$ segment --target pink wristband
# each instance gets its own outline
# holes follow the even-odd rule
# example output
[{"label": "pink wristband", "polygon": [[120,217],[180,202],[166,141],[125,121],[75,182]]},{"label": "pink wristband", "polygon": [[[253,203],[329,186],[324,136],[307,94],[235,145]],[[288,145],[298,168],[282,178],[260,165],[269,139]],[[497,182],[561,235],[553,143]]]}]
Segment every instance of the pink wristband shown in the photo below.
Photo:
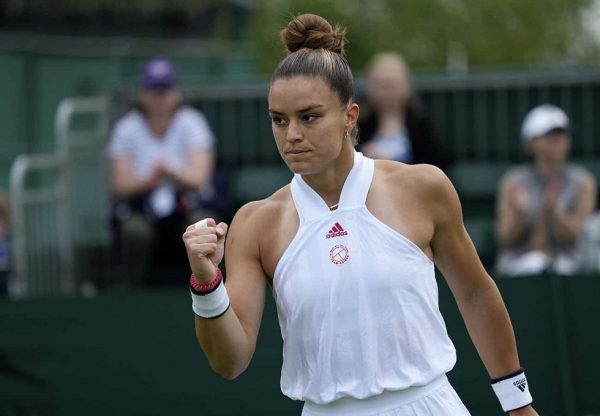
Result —
[{"label": "pink wristband", "polygon": [[222,281],[222,274],[221,270],[217,267],[217,272],[215,278],[211,282],[200,284],[192,273],[190,276],[190,284],[191,290],[195,293],[199,295],[204,295],[213,292],[219,285]]}]

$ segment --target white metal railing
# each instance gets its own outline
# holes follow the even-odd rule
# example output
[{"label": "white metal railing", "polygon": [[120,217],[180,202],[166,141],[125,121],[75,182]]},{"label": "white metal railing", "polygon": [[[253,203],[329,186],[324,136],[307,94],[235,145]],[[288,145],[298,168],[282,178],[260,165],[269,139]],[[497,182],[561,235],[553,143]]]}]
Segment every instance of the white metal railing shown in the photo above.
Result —
[{"label": "white metal railing", "polygon": [[[96,223],[102,222],[102,229],[98,226],[93,230],[81,230],[81,223],[90,225],[87,219],[81,219],[82,213],[81,207],[96,208],[102,213],[101,201],[98,197],[106,192],[103,175],[104,154],[103,150],[108,126],[107,105],[103,97],[86,98],[66,98],[59,104],[55,117],[55,134],[56,152],[48,154],[21,155],[12,163],[10,175],[10,193],[13,223],[13,251],[14,265],[9,286],[9,294],[15,298],[70,295],[77,293],[78,287],[76,244],[80,235],[99,235],[107,241],[107,223],[100,219]],[[74,130],[73,123],[76,117],[87,114],[97,119],[92,127],[78,131]],[[78,181],[87,171],[91,172],[94,181],[88,181],[83,188]],[[84,163],[80,163],[83,154]]]},{"label": "white metal railing", "polygon": [[[10,194],[12,211],[12,225],[14,265],[9,290],[11,297],[18,298],[40,295],[69,294],[74,293],[73,255],[70,242],[69,220],[64,162],[57,154],[41,154],[39,155],[21,155],[13,163],[10,174]],[[45,171],[47,178],[50,171],[55,177],[52,184],[32,187],[28,186],[29,176]]]}]

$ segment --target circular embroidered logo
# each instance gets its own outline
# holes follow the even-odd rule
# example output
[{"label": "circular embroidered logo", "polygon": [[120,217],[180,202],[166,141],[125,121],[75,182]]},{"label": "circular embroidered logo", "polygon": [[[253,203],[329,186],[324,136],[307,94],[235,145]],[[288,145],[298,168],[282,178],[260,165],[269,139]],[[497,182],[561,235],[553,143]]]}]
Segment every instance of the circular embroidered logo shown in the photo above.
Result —
[{"label": "circular embroidered logo", "polygon": [[341,264],[347,261],[349,257],[349,252],[347,247],[343,245],[335,245],[330,251],[330,257],[331,261],[335,264]]}]

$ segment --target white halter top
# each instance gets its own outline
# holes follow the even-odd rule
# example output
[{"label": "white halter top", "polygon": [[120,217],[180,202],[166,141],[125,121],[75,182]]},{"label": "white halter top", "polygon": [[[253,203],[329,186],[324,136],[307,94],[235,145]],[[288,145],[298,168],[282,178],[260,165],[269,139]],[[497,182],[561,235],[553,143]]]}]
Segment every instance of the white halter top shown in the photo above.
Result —
[{"label": "white halter top", "polygon": [[338,209],[331,212],[323,199],[297,174],[291,181],[291,192],[300,219],[298,232],[278,263],[274,274],[273,289],[283,341],[282,392],[290,398],[324,404],[343,397],[365,398],[379,394],[386,390],[395,391],[426,384],[452,369],[456,360],[456,354],[438,307],[438,292],[433,263],[415,244],[374,217],[367,209],[365,203],[374,173],[374,161],[357,152],[350,172],[343,187]]}]

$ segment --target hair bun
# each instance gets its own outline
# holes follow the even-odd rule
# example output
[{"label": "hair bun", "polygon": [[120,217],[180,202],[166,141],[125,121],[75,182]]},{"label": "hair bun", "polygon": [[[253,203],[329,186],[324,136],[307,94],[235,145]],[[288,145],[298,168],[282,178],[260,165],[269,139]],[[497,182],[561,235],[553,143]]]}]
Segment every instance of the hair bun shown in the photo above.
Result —
[{"label": "hair bun", "polygon": [[338,27],[334,29],[328,21],[318,15],[310,14],[304,14],[294,18],[285,29],[281,30],[281,39],[290,53],[292,53],[304,48],[313,49],[325,49],[340,54],[344,54],[345,30]]}]

